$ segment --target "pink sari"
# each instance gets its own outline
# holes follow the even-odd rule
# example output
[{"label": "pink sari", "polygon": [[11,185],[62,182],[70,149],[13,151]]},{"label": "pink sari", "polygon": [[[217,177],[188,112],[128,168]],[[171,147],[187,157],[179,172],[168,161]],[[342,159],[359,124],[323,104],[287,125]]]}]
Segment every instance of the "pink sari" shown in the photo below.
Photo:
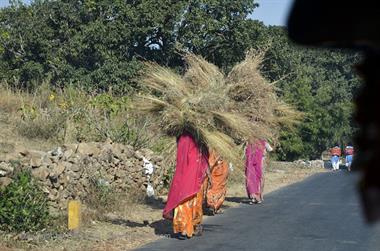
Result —
[{"label": "pink sari", "polygon": [[192,136],[185,132],[178,140],[177,145],[177,156],[175,173],[172,182],[169,192],[167,203],[163,212],[163,217],[169,219],[173,219],[172,211],[179,205],[197,194],[200,190],[203,182],[206,176],[206,172],[208,165],[208,158],[206,154],[203,154]]},{"label": "pink sari", "polygon": [[263,160],[265,148],[265,140],[260,140],[253,144],[248,144],[246,151],[246,167],[245,171],[246,177],[246,188],[249,199],[253,196],[257,199],[262,200],[263,180]]}]

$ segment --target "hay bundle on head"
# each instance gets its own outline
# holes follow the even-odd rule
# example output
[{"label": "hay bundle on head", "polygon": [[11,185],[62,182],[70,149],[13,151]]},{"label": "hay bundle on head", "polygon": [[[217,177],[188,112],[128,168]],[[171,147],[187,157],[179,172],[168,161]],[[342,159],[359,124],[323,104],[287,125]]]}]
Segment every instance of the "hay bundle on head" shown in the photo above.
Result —
[{"label": "hay bundle on head", "polygon": [[144,114],[148,114],[156,119],[155,129],[168,135],[177,137],[186,132],[191,133],[201,147],[215,149],[222,157],[238,166],[242,165],[240,148],[237,147],[236,142],[243,142],[258,136],[254,124],[249,121],[246,117],[233,110],[231,105],[233,101],[228,95],[229,91],[226,83],[224,74],[214,65],[209,63],[201,57],[196,56],[192,54],[188,54],[185,58],[188,68],[183,77],[169,69],[152,63],[146,63],[146,72],[140,82],[145,87],[150,90],[149,94],[138,96],[134,103],[135,108]]},{"label": "hay bundle on head", "polygon": [[[184,57],[188,67],[186,73],[182,76],[169,69],[153,63],[146,63],[146,73],[139,82],[149,90],[148,94],[138,96],[134,103],[136,109],[144,114],[152,117],[155,121],[153,130],[177,137],[186,132],[191,133],[202,148],[213,148],[224,158],[238,166],[242,166],[241,149],[236,144],[249,141],[251,142],[259,138],[264,138],[276,143],[279,131],[283,126],[291,127],[302,119],[302,114],[289,105],[281,101],[278,97],[273,83],[269,83],[261,74],[260,67],[265,52],[249,51],[245,60],[235,66],[227,77],[214,65],[208,62],[201,57],[189,54]],[[168,149],[174,149],[171,145]]]},{"label": "hay bundle on head", "polygon": [[269,83],[262,75],[260,69],[264,57],[265,51],[251,50],[247,52],[245,60],[235,66],[228,75],[226,81],[230,87],[228,95],[233,101],[232,106],[247,117],[253,124],[257,125],[257,131],[260,133],[261,137],[276,143],[280,128],[293,126],[301,121],[303,114],[295,109],[290,105],[280,100],[276,93],[276,89],[273,83]]}]

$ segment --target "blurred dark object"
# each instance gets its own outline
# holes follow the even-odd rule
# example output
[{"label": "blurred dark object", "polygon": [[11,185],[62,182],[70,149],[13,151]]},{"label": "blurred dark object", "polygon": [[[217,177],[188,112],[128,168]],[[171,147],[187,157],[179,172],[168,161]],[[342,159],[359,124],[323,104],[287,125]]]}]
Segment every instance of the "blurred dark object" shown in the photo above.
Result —
[{"label": "blurred dark object", "polygon": [[353,169],[362,171],[362,177],[359,186],[366,218],[370,222],[380,220],[380,110],[380,2],[375,0],[363,0],[356,3],[340,0],[321,0],[317,1],[296,0],[291,11],[288,21],[288,30],[290,38],[300,44],[312,46],[325,46],[337,48],[348,48],[363,51],[366,59],[357,68],[364,81],[362,88],[355,101],[356,105],[356,120],[360,128],[355,140],[355,144],[358,150],[353,163]]},{"label": "blurred dark object", "polygon": [[334,47],[349,48],[357,48],[360,46],[369,46],[379,48],[380,42],[380,2],[376,0],[364,0],[353,3],[349,1],[339,0],[317,0],[313,1],[307,0],[296,0],[292,8],[288,21],[288,30],[290,38],[299,43],[306,45],[326,45]]}]

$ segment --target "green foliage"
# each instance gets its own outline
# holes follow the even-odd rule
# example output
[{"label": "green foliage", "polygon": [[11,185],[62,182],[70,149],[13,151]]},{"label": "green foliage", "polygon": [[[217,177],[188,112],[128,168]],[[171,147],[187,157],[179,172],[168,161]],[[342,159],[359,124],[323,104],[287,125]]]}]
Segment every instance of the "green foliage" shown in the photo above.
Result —
[{"label": "green foliage", "polygon": [[111,139],[115,142],[131,145],[134,149],[138,149],[145,148],[149,147],[150,140],[150,136],[152,136],[147,133],[148,130],[147,125],[147,121],[138,121],[131,119],[130,120],[125,122],[121,127],[114,129],[114,130],[111,137]]},{"label": "green foliage", "polygon": [[115,98],[115,97],[109,94],[104,93],[93,97],[89,102],[89,104],[92,108],[97,109],[103,113],[109,118],[113,117],[119,114],[120,112],[125,111],[129,102],[128,97]]},{"label": "green foliage", "polygon": [[277,152],[277,157],[284,160],[293,160],[299,158],[319,158],[322,152],[336,143],[343,145],[352,139],[355,129],[353,122],[353,98],[360,84],[351,67],[360,59],[359,55],[344,51],[320,50],[300,47],[293,44],[287,38],[286,30],[280,27],[270,27],[267,31],[271,40],[271,47],[267,52],[263,68],[267,78],[273,81],[278,80],[285,76],[286,77],[276,83],[285,101],[295,105],[298,109],[306,113],[306,117],[303,123],[294,131],[282,131],[281,136],[281,146]]},{"label": "green foliage", "polygon": [[260,37],[260,30],[263,26],[247,18],[257,5],[253,0],[234,0],[224,1],[220,0],[194,1],[149,0],[139,1],[118,1],[102,0],[96,1],[61,0],[57,1],[35,1],[28,6],[17,3],[0,10],[0,78],[24,89],[33,89],[42,80],[48,77],[55,86],[76,85],[88,90],[101,91],[112,89],[114,93],[127,93],[136,88],[135,79],[143,67],[138,59],[154,60],[158,63],[174,67],[181,67],[183,63],[178,52],[189,51],[201,54],[221,67],[226,68],[243,59],[245,50],[253,46],[252,42]]},{"label": "green foliage", "polygon": [[113,142],[116,142],[130,145],[136,149],[147,147],[150,141],[150,133],[148,135],[147,120],[143,118],[134,118],[129,114],[130,112],[128,107],[130,101],[128,97],[116,97],[110,94],[104,94],[106,93],[93,96],[88,102],[88,108],[83,110],[80,114],[77,114],[76,118],[78,134],[77,137],[87,140],[103,141],[110,138]]},{"label": "green foliage", "polygon": [[178,41],[185,49],[201,55],[221,68],[227,70],[236,63],[244,59],[246,50],[253,46],[253,42],[259,43],[260,31],[259,33],[260,25],[257,21],[248,20],[248,15],[252,13],[255,7],[257,7],[256,1],[248,0],[206,1],[200,0],[189,1],[182,21],[178,29]]},{"label": "green foliage", "polygon": [[19,108],[19,112],[21,113],[21,118],[24,119],[34,120],[39,115],[38,113],[38,109],[34,105],[24,104]]},{"label": "green foliage", "polygon": [[[124,6],[120,1],[97,1],[89,5],[88,1],[72,1],[36,1],[29,6],[15,5],[0,10],[0,30],[2,34],[0,41],[2,52],[1,57],[5,62],[1,70],[3,79],[19,87],[30,89],[35,87],[33,83],[37,83],[50,76],[53,84],[57,86],[72,84],[90,90],[107,90],[112,87],[114,92],[128,92],[133,84],[133,79],[142,66],[136,59],[137,54],[131,53],[135,44],[131,37],[132,23],[127,20],[128,5]],[[18,79],[12,79],[15,75]]]},{"label": "green foliage", "polygon": [[[290,42],[283,27],[268,26],[248,18],[258,5],[254,0],[195,0],[191,1],[153,0],[124,1],[118,0],[60,0],[33,1],[29,6],[16,1],[8,8],[0,9],[0,83],[6,82],[15,87],[30,90],[37,88],[48,78],[49,83],[58,87],[66,87],[98,93],[128,94],[141,88],[136,81],[143,68],[141,60],[151,60],[181,72],[185,67],[181,54],[188,51],[201,55],[225,71],[241,60],[249,48],[268,48],[263,65],[263,71],[268,80],[275,81],[280,94],[284,100],[306,113],[305,121],[294,130],[281,131],[280,146],[276,156],[281,159],[317,158],[324,149],[336,143],[344,144],[350,141],[355,130],[352,115],[352,100],[360,83],[350,67],[361,59],[358,54],[344,51],[321,50],[299,47]],[[74,130],[77,140],[102,140],[108,137],[120,142],[130,142],[137,145],[146,145],[145,138],[138,144],[136,140],[143,135],[134,125],[133,118],[126,116],[125,107],[129,100],[117,99],[106,94],[91,98],[90,105],[77,97],[73,103],[69,97],[59,101],[61,111],[65,112],[67,120],[75,122]],[[21,112],[27,116],[32,128],[46,123],[38,112],[41,107],[25,106]],[[56,134],[55,126],[46,122],[48,135]],[[30,135],[34,130],[25,133]],[[117,118],[124,115],[123,119]]]},{"label": "green foliage", "polygon": [[13,182],[4,189],[0,191],[0,229],[6,231],[14,231],[18,232],[25,231],[36,231],[45,228],[49,222],[49,214],[46,195],[41,190],[37,183],[31,176],[30,172],[26,171],[20,171],[14,178]]}]

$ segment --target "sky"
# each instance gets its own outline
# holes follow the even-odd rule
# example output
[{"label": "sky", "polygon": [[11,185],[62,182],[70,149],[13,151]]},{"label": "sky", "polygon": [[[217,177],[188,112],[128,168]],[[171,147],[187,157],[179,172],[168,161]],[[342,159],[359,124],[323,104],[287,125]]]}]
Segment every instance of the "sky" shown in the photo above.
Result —
[{"label": "sky", "polygon": [[[259,6],[254,12],[251,16],[252,19],[256,19],[262,21],[267,25],[285,25],[288,12],[290,7],[293,0],[258,0]],[[4,6],[8,5],[8,0],[0,0],[0,7],[4,7]],[[24,0],[24,2],[30,2],[30,0]]]},{"label": "sky", "polygon": [[[9,5],[9,0],[0,0],[0,7],[3,7]],[[21,0],[26,3],[27,3],[31,2],[31,0]]]},{"label": "sky", "polygon": [[265,25],[278,25],[285,26],[288,13],[293,2],[293,0],[258,0],[257,2],[259,3],[259,7],[255,9],[253,14],[251,16],[252,19],[256,19],[264,22]]}]

